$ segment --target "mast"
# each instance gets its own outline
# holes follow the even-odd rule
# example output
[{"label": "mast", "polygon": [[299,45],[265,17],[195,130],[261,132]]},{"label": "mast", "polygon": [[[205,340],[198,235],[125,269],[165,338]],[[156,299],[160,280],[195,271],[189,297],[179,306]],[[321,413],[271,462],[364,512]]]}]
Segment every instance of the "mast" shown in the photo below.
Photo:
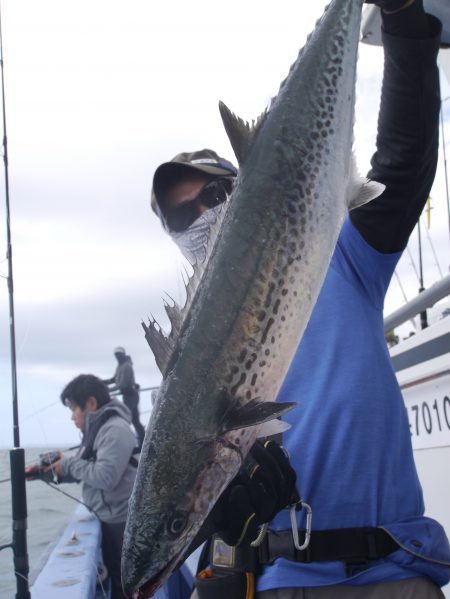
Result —
[{"label": "mast", "polygon": [[[417,225],[418,235],[419,261],[419,284],[420,282],[419,294],[425,291],[424,282],[423,268],[422,245],[421,231],[420,218]],[[420,313],[421,326],[422,330],[428,327],[427,313],[426,309]]]},{"label": "mast", "polygon": [[8,285],[10,328],[10,344],[13,418],[13,434],[14,448],[10,452],[11,483],[12,501],[12,542],[9,546],[13,548],[14,562],[14,570],[16,578],[16,599],[31,599],[28,580],[29,568],[27,545],[27,508],[25,478],[25,459],[24,450],[20,446],[17,381],[15,330],[14,305],[14,296],[10,215],[8,157],[6,122],[6,111],[4,77],[3,49],[1,13],[0,7],[0,59],[2,94],[3,135],[3,151],[5,182],[6,221],[7,235],[7,252],[8,272],[7,281]]},{"label": "mast", "polygon": [[442,145],[443,151],[445,181],[446,195],[448,216],[449,238],[450,241],[450,206],[449,187],[447,167],[446,148],[446,144],[444,122],[444,114],[443,116],[444,108],[444,103],[448,100],[450,100],[450,96],[449,96],[441,100],[441,109],[440,113]]}]

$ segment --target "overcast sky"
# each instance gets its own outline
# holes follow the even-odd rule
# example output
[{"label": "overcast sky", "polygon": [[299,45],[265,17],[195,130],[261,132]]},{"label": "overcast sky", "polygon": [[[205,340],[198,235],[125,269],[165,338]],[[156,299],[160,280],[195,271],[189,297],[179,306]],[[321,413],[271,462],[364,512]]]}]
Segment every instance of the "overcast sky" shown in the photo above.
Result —
[{"label": "overcast sky", "polygon": [[[321,0],[281,0],[274,2],[245,3],[233,0],[218,5],[205,1],[186,2],[77,0],[3,0],[2,11],[13,246],[19,393],[22,445],[68,446],[77,442],[78,434],[57,397],[66,382],[81,372],[111,377],[115,367],[113,347],[123,344],[134,361],[137,380],[142,386],[159,385],[160,376],[142,333],[140,320],[152,314],[165,323],[162,298],[165,292],[182,301],[181,260],[175,247],[165,236],[149,205],[152,174],[157,165],[179,152],[210,147],[235,161],[220,119],[217,101],[221,100],[246,120],[258,117],[274,94],[326,4]],[[374,142],[382,63],[382,49],[360,46],[356,134],[356,152],[361,171],[366,172]],[[0,278],[0,383],[3,397],[0,406],[0,445],[12,444],[12,430],[7,281]],[[442,271],[449,272],[450,252],[443,166],[441,162],[434,189],[430,232]],[[417,293],[418,283],[407,255],[398,271],[409,300]],[[1,190],[0,273],[7,274],[4,195]],[[425,232],[427,287],[440,278]],[[387,314],[404,301],[395,280],[387,302]],[[449,141],[450,101],[444,104]],[[151,406],[148,394],[142,397],[142,410]],[[445,82],[443,97],[450,96],[450,89]],[[413,243],[413,258],[417,262],[417,251]]]}]

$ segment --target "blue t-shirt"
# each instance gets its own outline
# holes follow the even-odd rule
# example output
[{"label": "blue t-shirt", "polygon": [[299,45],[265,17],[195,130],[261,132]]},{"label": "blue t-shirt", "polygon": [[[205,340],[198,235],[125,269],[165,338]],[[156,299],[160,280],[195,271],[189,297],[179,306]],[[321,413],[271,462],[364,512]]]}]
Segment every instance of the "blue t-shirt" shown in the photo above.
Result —
[{"label": "blue t-shirt", "polygon": [[[401,549],[354,576],[348,578],[342,561],[301,564],[280,558],[261,575],[258,581],[258,590],[295,586],[319,586],[333,584],[368,584],[388,580],[398,580],[420,575],[429,576],[441,585],[449,581],[450,569],[439,562],[450,562],[450,550],[443,528],[435,521],[424,517],[423,497],[414,462],[407,413],[390,359],[383,331],[383,303],[390,280],[401,254],[381,254],[367,244],[347,217],[342,230],[322,289],[308,325],[278,396],[280,402],[296,401],[298,405],[283,418],[293,426],[282,438],[297,474],[300,494],[313,510],[313,530],[355,527],[386,527],[406,549],[411,549],[416,555]],[[271,524],[270,529],[283,530],[290,528],[289,512],[285,509]],[[299,527],[305,527],[303,511],[297,517]],[[417,551],[434,562],[417,557]]]}]

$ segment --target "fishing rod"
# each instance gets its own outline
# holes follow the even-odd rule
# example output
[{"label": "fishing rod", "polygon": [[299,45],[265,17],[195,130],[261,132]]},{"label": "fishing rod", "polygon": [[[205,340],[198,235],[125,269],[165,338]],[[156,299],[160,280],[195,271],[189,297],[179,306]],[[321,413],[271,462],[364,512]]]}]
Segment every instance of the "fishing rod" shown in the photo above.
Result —
[{"label": "fishing rod", "polygon": [[5,184],[6,221],[7,237],[7,253],[8,273],[7,277],[9,304],[10,344],[12,391],[13,425],[13,435],[14,447],[10,452],[11,487],[12,501],[12,541],[10,545],[13,550],[14,568],[16,579],[16,599],[31,599],[28,582],[29,566],[27,544],[27,508],[25,478],[25,458],[24,449],[20,447],[19,421],[18,406],[17,375],[14,306],[14,297],[10,214],[7,132],[6,127],[6,110],[4,76],[3,44],[2,31],[1,6],[0,7],[0,62],[2,93],[3,141],[3,153]]}]

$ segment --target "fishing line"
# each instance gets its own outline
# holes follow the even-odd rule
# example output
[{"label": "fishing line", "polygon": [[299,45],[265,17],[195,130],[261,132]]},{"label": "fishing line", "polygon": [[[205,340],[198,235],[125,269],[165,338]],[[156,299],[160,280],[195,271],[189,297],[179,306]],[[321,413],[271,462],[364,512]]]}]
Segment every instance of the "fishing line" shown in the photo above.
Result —
[{"label": "fishing line", "polygon": [[442,146],[443,150],[444,166],[445,184],[447,205],[448,217],[449,237],[450,235],[450,206],[449,185],[447,169],[446,143],[445,137],[444,118],[443,111],[444,113],[444,103],[450,99],[450,96],[441,100],[441,109],[440,113],[441,129]]},{"label": "fishing line", "polygon": [[405,304],[408,300],[399,276],[397,270],[395,270],[394,273],[396,279],[402,293]]},{"label": "fishing line", "polygon": [[[103,585],[103,583],[99,569],[98,565],[94,563],[95,564],[93,564],[96,570],[97,584],[100,585],[102,595],[107,599],[108,599],[108,596],[105,589]],[[107,571],[106,566],[102,565],[104,566],[106,571]]]},{"label": "fishing line", "polygon": [[426,235],[427,233],[427,238],[431,247],[431,248],[435,262],[435,264],[438,270],[441,280],[443,277],[443,275],[438,259],[429,231],[427,227],[425,227]]},{"label": "fishing line", "polygon": [[28,582],[29,582],[29,581],[28,577],[25,576],[19,572],[15,570],[14,569],[14,574],[20,577],[24,580]]},{"label": "fishing line", "polygon": [[0,551],[1,551],[8,548],[12,548],[14,547],[12,543],[7,543],[9,544],[0,545]]},{"label": "fishing line", "polygon": [[22,417],[22,422],[27,420],[44,411],[60,403],[59,401],[56,401],[43,407],[28,415],[24,417]]},{"label": "fishing line", "polygon": [[[404,299],[405,305],[408,301],[407,296],[402,285],[400,278],[396,269],[394,272],[395,277],[400,288]],[[410,322],[415,330],[417,330],[417,326],[414,318],[410,318]]]},{"label": "fishing line", "polygon": [[[4,536],[0,537],[0,542],[2,543],[9,538],[10,538],[10,532],[7,533],[2,535]],[[13,549],[14,546],[12,542],[10,542],[7,544],[1,545],[0,549],[2,550],[7,548],[10,547]]]},{"label": "fishing line", "polygon": [[413,268],[416,275],[416,277],[420,285],[420,277],[416,267],[416,265],[411,253],[411,251],[408,244],[406,249],[411,262],[411,264]]},{"label": "fishing line", "polygon": [[[59,492],[76,502],[84,506],[90,512],[94,514],[100,522],[99,517],[95,510],[79,499],[74,497],[68,493],[62,490],[56,485],[48,481],[43,480],[48,486],[54,490]],[[98,569],[98,565],[93,561],[93,565],[96,571],[96,575],[98,583],[101,588],[102,595],[107,599],[108,596],[106,592]]]},{"label": "fishing line", "polygon": [[82,501],[74,497],[68,493],[62,490],[56,485],[55,484],[48,481],[43,480],[43,482],[56,491],[57,491],[76,502],[79,503],[85,507],[92,513],[100,520],[99,516],[98,515],[93,508],[92,508]]}]

